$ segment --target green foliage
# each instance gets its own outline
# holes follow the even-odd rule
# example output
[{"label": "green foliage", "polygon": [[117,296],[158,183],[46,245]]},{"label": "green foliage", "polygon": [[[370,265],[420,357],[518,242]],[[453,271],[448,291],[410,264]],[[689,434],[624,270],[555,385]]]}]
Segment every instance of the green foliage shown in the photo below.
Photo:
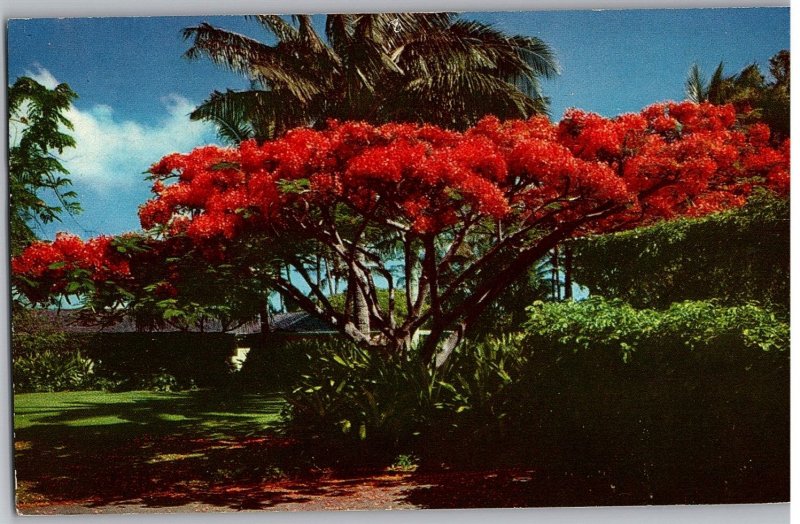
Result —
[{"label": "green foliage", "polygon": [[696,219],[681,219],[616,234],[596,236],[576,241],[574,245],[574,279],[597,294],[622,299],[637,307],[666,307],[677,301],[715,299],[725,304],[753,302],[788,313],[789,282],[789,201],[758,193],[743,208]]},{"label": "green foliage", "polygon": [[[395,317],[401,321],[406,318],[408,309],[407,308],[406,295],[404,291],[395,289]],[[344,312],[345,308],[347,296],[343,293],[338,293],[327,298],[336,311]],[[381,311],[388,311],[389,297],[388,289],[377,289],[377,294],[378,306]]]},{"label": "green foliage", "polygon": [[79,351],[85,341],[80,337],[70,336],[59,328],[53,325],[35,311],[15,307],[12,316],[12,332],[11,341],[12,357],[26,357],[49,350],[60,352],[74,352]]},{"label": "green foliage", "polygon": [[233,335],[218,333],[193,333],[171,332],[167,333],[111,333],[95,335],[91,346],[86,349],[98,363],[98,373],[117,384],[115,390],[149,389],[158,391],[191,389],[196,386],[202,388],[227,386],[232,376],[227,361],[231,354],[235,340]]},{"label": "green foliage", "polygon": [[445,372],[446,386],[450,394],[443,402],[446,424],[461,447],[482,446],[486,442],[494,442],[508,437],[515,414],[519,406],[515,405],[515,382],[521,377],[528,358],[523,349],[521,332],[496,336],[491,336],[481,341],[469,341],[457,349]]},{"label": "green foliage", "polygon": [[419,466],[418,462],[419,458],[411,454],[399,454],[395,459],[389,469],[393,471],[404,472],[412,472],[416,470]]},{"label": "green foliage", "polygon": [[[159,392],[170,392],[182,389],[176,377],[162,369],[155,373],[138,379],[135,387],[131,387],[128,389],[137,390],[143,390]],[[188,389],[192,389],[190,385]]]},{"label": "green foliage", "polygon": [[441,381],[436,372],[412,355],[387,357],[343,341],[335,341],[316,347],[308,374],[301,375],[298,383],[284,396],[291,408],[286,413],[291,431],[321,439],[326,446],[339,446],[343,449],[375,451],[385,458],[391,457],[395,451],[409,446],[416,437],[422,433],[444,406],[442,400],[454,387]]},{"label": "green foliage", "polygon": [[451,128],[465,128],[487,113],[503,118],[525,117],[544,112],[549,101],[541,94],[540,79],[555,76],[559,69],[551,47],[536,37],[511,36],[482,23],[457,19],[453,14],[382,13],[327,15],[324,38],[317,33],[309,15],[294,15],[291,21],[271,14],[250,17],[268,31],[272,45],[205,24],[185,29],[183,35],[193,43],[185,56],[191,59],[204,57],[251,80],[250,91],[215,91],[190,117],[214,122],[222,139],[236,144],[247,138],[271,139],[294,127],[320,124],[331,118],[373,122],[404,121],[433,123]]},{"label": "green foliage", "polygon": [[68,353],[50,350],[43,351],[16,357],[13,361],[13,373],[14,389],[16,393],[31,392],[48,392],[92,389],[95,384],[94,362],[90,359],[83,356],[80,352]]},{"label": "green foliage", "polygon": [[524,327],[534,345],[546,341],[574,351],[609,351],[618,353],[623,362],[629,362],[641,351],[653,353],[682,347],[691,350],[725,347],[781,352],[789,349],[789,327],[786,322],[778,319],[774,313],[754,305],[721,306],[709,301],[689,301],[673,304],[666,310],[636,309],[620,300],[607,300],[600,297],[592,297],[584,301],[555,304],[537,304],[529,308],[530,318]]},{"label": "green foliage", "polygon": [[241,369],[236,376],[236,380],[245,390],[260,391],[277,391],[291,389],[301,375],[306,374],[316,359],[316,348],[320,346],[325,347],[336,338],[327,336],[300,339],[273,333],[264,341],[259,334],[245,337],[240,341],[240,345],[251,348]]},{"label": "green foliage", "polygon": [[692,503],[696,493],[707,493],[708,482],[720,486],[720,501],[729,493],[745,493],[765,500],[783,496],[788,483],[789,419],[789,326],[771,312],[753,305],[726,307],[707,302],[683,302],[664,311],[636,310],[621,302],[593,299],[578,303],[544,304],[533,307],[523,343],[530,359],[517,385],[520,399],[519,413],[529,413],[529,418],[519,417],[516,432],[537,443],[537,449],[557,462],[579,457],[586,471],[605,472],[624,481],[620,489],[640,491],[654,503],[662,499]]},{"label": "green foliage", "polygon": [[134,390],[171,391],[223,385],[229,381],[230,375],[226,362],[235,341],[233,335],[214,333],[69,333],[36,310],[21,309],[13,314],[12,355],[14,370],[14,384],[17,391],[54,391],[88,389],[98,389],[115,391]]},{"label": "green foliage", "polygon": [[350,465],[373,459],[384,465],[418,464],[398,457],[419,457],[418,463],[526,464],[607,477],[640,500],[694,502],[711,481],[722,485],[720,493],[752,493],[764,498],[780,497],[788,475],[788,325],[771,312],[753,305],[727,307],[710,302],[683,302],[664,311],[636,309],[620,301],[594,298],[582,302],[538,303],[531,307],[525,332],[463,343],[443,370],[422,366],[412,356],[388,359],[340,342],[318,347],[299,383],[286,397],[292,408],[286,412],[289,431],[310,438],[309,451],[317,461],[326,460]]},{"label": "green foliage", "polygon": [[498,299],[488,306],[477,321],[472,331],[477,338],[488,336],[499,333],[509,333],[517,330],[526,318],[526,306],[537,300],[548,300],[553,298],[552,283],[549,279],[551,271],[548,262],[543,260],[539,262],[526,273],[522,275],[509,285]]},{"label": "green foliage", "polygon": [[178,256],[171,253],[163,256],[152,249],[148,237],[131,235],[113,239],[116,249],[121,252],[138,252],[144,257],[149,257],[149,263],[136,267],[136,276],[145,285],[137,286],[118,286],[107,283],[97,292],[81,290],[80,285],[92,285],[91,275],[75,275],[69,286],[77,286],[76,292],[88,298],[83,309],[91,309],[93,316],[101,315],[110,319],[126,315],[136,319],[137,325],[145,327],[157,327],[172,326],[181,329],[197,328],[201,330],[212,321],[218,321],[223,331],[229,331],[254,318],[268,299],[268,293],[262,280],[250,270],[247,262],[229,261],[225,263],[209,264],[202,254],[191,250]]},{"label": "green foliage", "polygon": [[[73,138],[61,129],[72,129],[72,123],[64,116],[77,96],[66,84],[61,84],[50,90],[29,77],[20,77],[8,90],[9,127],[10,131],[9,156],[10,233],[12,254],[18,253],[27,243],[36,238],[32,225],[52,222],[59,219],[62,213],[78,213],[80,209],[75,193],[68,189],[72,182],[64,176],[69,173],[55,155],[75,146]],[[56,200],[49,204],[45,199]]]}]

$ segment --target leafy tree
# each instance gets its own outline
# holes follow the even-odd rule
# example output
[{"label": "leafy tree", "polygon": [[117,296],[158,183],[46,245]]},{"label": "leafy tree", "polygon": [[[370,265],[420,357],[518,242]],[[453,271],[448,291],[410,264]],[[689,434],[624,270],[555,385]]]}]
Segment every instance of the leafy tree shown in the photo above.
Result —
[{"label": "leafy tree", "polygon": [[[194,42],[185,55],[190,58],[206,57],[253,80],[250,91],[215,93],[192,113],[192,118],[209,120],[217,126],[220,138],[233,145],[251,137],[262,140],[279,136],[296,126],[323,126],[328,119],[361,120],[376,123],[399,120],[432,123],[461,130],[488,113],[504,117],[525,117],[545,111],[547,103],[540,90],[539,78],[557,74],[557,65],[552,50],[538,38],[506,35],[484,24],[456,19],[452,14],[385,14],[329,15],[326,19],[325,40],[314,31],[311,16],[298,15],[289,20],[278,16],[252,16],[277,42],[272,46],[204,24],[184,30],[184,36]],[[398,244],[391,237],[376,248],[384,255],[394,252],[410,266],[409,300],[416,298],[419,269],[419,249],[397,251]],[[360,288],[351,288],[346,306],[354,311],[361,331],[368,331],[370,313]],[[328,255],[316,251],[313,255],[317,267],[334,274],[342,267]]]},{"label": "leafy tree", "polygon": [[727,305],[755,302],[789,313],[789,201],[758,193],[742,208],[700,218],[678,220],[614,234],[588,237],[575,242],[574,272],[578,281],[600,295],[622,299],[637,307],[666,308],[673,303],[685,300],[702,300],[715,299]]},{"label": "leafy tree", "polygon": [[[36,237],[33,226],[59,220],[62,213],[78,213],[80,209],[75,193],[67,188],[71,185],[67,170],[55,155],[75,146],[75,140],[62,129],[72,129],[72,125],[65,115],[77,95],[64,82],[50,90],[29,77],[19,77],[9,89],[8,102],[10,137],[9,156],[10,234],[12,253],[17,253]],[[46,202],[49,197],[58,203],[53,204]]]},{"label": "leafy tree", "polygon": [[[207,147],[166,157],[152,167],[155,197],[140,208],[141,226],[158,234],[151,247],[156,252],[182,242],[184,253],[198,253],[211,264],[228,264],[240,270],[262,269],[265,282],[360,345],[392,354],[408,351],[412,334],[424,326],[431,330],[420,350],[423,360],[442,365],[467,332],[473,329],[488,307],[550,250],[571,238],[599,232],[611,232],[684,216],[702,216],[721,209],[742,206],[755,185],[783,194],[789,192],[788,142],[779,148],[770,145],[768,128],[760,123],[745,129],[737,127],[733,107],[686,103],[655,104],[639,113],[608,119],[573,109],[558,125],[543,117],[504,123],[489,117],[463,133],[410,124],[332,123],[326,130],[296,129],[280,139],[260,144],[250,140],[233,149]],[[116,278],[125,287],[141,258],[132,253],[121,253],[96,238],[77,248],[57,239],[53,244],[37,243],[11,262],[15,277],[30,295],[48,296],[63,289],[78,270],[86,272],[96,287]],[[348,295],[358,289],[366,300],[369,316],[364,327],[353,308],[335,309],[305,254],[323,250],[346,269]],[[392,274],[397,258],[383,259],[377,247],[390,238],[405,252],[420,253],[419,293],[410,300],[411,264],[404,265],[402,283]],[[269,269],[279,259],[291,266],[301,282]],[[406,292],[406,316],[397,315],[398,289]],[[379,303],[379,288],[388,290],[386,308]]]},{"label": "leafy tree", "polygon": [[708,102],[719,105],[731,103],[735,106],[740,119],[745,123],[761,121],[769,125],[777,142],[790,135],[789,107],[790,101],[789,77],[790,69],[790,54],[788,50],[782,50],[770,59],[770,72],[772,80],[768,82],[757,64],[748,65],[738,73],[728,76],[724,74],[724,65],[721,61],[708,81],[704,78],[698,64],[693,64],[686,82],[686,93],[689,100],[699,103]]},{"label": "leafy tree", "polygon": [[295,15],[290,23],[283,16],[251,16],[277,41],[273,46],[206,24],[184,29],[184,36],[194,43],[185,55],[192,59],[203,57],[252,79],[252,90],[214,92],[190,117],[215,122],[222,138],[234,144],[248,138],[263,140],[279,136],[295,126],[323,126],[327,119],[361,120],[376,124],[395,121],[430,123],[453,129],[464,129],[488,113],[503,118],[525,118],[545,111],[547,103],[541,92],[539,79],[557,74],[558,68],[552,49],[536,37],[509,36],[485,24],[459,19],[453,14],[384,13],[327,15],[324,40],[314,29],[310,15]]}]

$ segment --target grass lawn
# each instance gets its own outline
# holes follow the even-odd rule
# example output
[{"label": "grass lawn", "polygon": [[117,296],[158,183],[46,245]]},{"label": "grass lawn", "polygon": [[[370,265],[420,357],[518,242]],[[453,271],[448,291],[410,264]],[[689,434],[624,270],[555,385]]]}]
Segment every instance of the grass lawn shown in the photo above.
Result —
[{"label": "grass lawn", "polygon": [[16,394],[14,398],[15,464],[18,486],[17,495],[20,508],[73,503],[101,505],[138,501],[160,506],[178,505],[213,492],[214,486],[227,485],[276,476],[282,472],[281,437],[274,432],[285,403],[277,396],[205,391],[166,393],[140,391],[115,393],[85,391],[76,392]]},{"label": "grass lawn", "polygon": [[201,391],[166,393],[143,391],[112,393],[97,391],[15,394],[14,399],[14,426],[20,440],[27,435],[60,437],[65,433],[80,435],[102,434],[107,437],[118,435],[126,439],[135,434],[179,434],[191,432],[193,436],[220,438],[239,436],[260,431],[277,423],[284,404],[278,395],[262,395]]}]

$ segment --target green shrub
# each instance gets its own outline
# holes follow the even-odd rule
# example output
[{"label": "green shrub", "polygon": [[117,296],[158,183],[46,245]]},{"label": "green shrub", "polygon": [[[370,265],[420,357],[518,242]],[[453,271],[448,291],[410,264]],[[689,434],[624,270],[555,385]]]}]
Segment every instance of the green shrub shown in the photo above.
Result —
[{"label": "green shrub", "polygon": [[387,466],[400,455],[418,456],[421,463],[522,464],[614,479],[615,484],[644,502],[690,502],[781,500],[788,485],[788,325],[757,306],[724,307],[710,302],[685,302],[664,310],[637,310],[621,302],[594,298],[586,301],[534,305],[523,333],[466,342],[457,349],[445,369],[434,371],[411,356],[390,359],[339,341],[309,348],[309,368],[286,396],[291,406],[286,418],[289,430],[309,438],[311,454],[348,465],[377,459]]},{"label": "green shrub", "polygon": [[529,343],[542,347],[557,347],[574,351],[608,351],[619,354],[623,362],[631,361],[638,350],[647,351],[651,356],[684,348],[718,354],[730,359],[737,358],[729,352],[745,352],[745,359],[756,358],[749,350],[759,349],[767,353],[779,353],[789,348],[789,326],[770,311],[751,304],[731,307],[721,306],[711,301],[689,301],[672,304],[667,310],[636,309],[620,300],[607,300],[601,297],[593,297],[585,301],[550,304],[538,303],[529,308],[530,318],[524,326]]},{"label": "green shrub", "polygon": [[268,339],[264,346],[258,335],[245,337],[241,342],[244,346],[252,347],[240,371],[236,374],[235,379],[243,388],[260,391],[284,391],[293,387],[303,374],[308,374],[312,362],[316,359],[317,348],[336,341],[337,337],[319,336],[303,338],[273,334]]},{"label": "green shrub", "polygon": [[95,384],[95,378],[94,361],[82,356],[80,352],[68,353],[46,350],[41,352],[16,357],[13,361],[13,372],[14,388],[17,393],[30,392],[49,392],[88,389],[92,389]]},{"label": "green shrub", "polygon": [[309,372],[301,376],[297,384],[284,395],[290,407],[286,413],[290,430],[318,441],[326,448],[338,450],[336,459],[348,462],[354,457],[387,459],[395,456],[397,451],[411,447],[416,439],[428,429],[445,405],[442,398],[451,394],[452,386],[441,381],[436,373],[412,355],[387,357],[355,346],[343,341],[330,341],[315,348]]},{"label": "green shrub", "polygon": [[725,307],[709,302],[683,302],[664,310],[637,310],[621,302],[595,298],[581,302],[532,306],[523,344],[529,356],[524,372],[514,386],[519,393],[520,413],[530,413],[529,419],[518,418],[515,432],[528,437],[538,451],[558,463],[573,460],[588,472],[602,471],[627,480],[627,488],[654,502],[714,502],[701,494],[713,492],[719,501],[783,500],[788,494],[789,409],[789,327],[769,311],[752,305]]},{"label": "green shrub", "polygon": [[138,378],[134,387],[129,389],[156,391],[159,392],[169,392],[187,388],[181,387],[178,382],[175,376],[162,369],[159,372],[146,376]]},{"label": "green shrub", "polygon": [[[218,387],[227,385],[231,376],[226,361],[235,342],[232,334],[208,333],[69,333],[39,310],[18,309],[13,313],[12,356],[16,391],[59,391],[67,389],[97,389],[113,391],[134,390],[172,391],[197,387]],[[92,362],[91,373],[80,371],[84,362]],[[86,379],[70,378],[85,375]]]},{"label": "green shrub", "polygon": [[524,334],[517,333],[486,338],[480,341],[467,341],[456,350],[443,374],[442,384],[450,394],[442,399],[443,411],[447,417],[446,425],[452,439],[462,447],[479,446],[487,442],[495,442],[508,436],[509,424],[518,408],[514,385],[521,375],[528,359],[521,343]]}]

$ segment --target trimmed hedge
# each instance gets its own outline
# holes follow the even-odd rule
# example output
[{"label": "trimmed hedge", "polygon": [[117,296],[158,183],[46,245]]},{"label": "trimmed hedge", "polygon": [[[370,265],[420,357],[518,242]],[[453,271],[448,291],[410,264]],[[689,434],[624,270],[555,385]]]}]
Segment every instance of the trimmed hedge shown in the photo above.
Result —
[{"label": "trimmed hedge", "polygon": [[192,387],[213,387],[227,384],[231,376],[228,360],[232,354],[237,340],[233,335],[217,333],[69,333],[46,329],[12,333],[12,354],[15,390],[19,392],[28,391],[60,391],[68,389],[181,389]]},{"label": "trimmed hedge", "polygon": [[517,431],[530,436],[530,444],[537,450],[549,450],[558,461],[573,460],[587,471],[608,470],[626,481],[624,488],[646,494],[653,503],[691,503],[788,501],[789,453],[789,325],[757,306],[722,307],[710,302],[680,302],[663,311],[636,310],[624,303],[596,298],[582,302],[533,306],[524,343],[529,354],[523,379],[517,384],[520,403],[525,406]]},{"label": "trimmed hedge", "polygon": [[714,298],[729,305],[753,302],[776,309],[786,316],[789,310],[790,267],[789,200],[775,197],[763,192],[756,192],[744,207],[698,218],[682,218],[618,233],[586,237],[573,241],[573,279],[596,294],[623,299],[635,306],[664,308],[675,302],[686,300],[704,300]]}]

